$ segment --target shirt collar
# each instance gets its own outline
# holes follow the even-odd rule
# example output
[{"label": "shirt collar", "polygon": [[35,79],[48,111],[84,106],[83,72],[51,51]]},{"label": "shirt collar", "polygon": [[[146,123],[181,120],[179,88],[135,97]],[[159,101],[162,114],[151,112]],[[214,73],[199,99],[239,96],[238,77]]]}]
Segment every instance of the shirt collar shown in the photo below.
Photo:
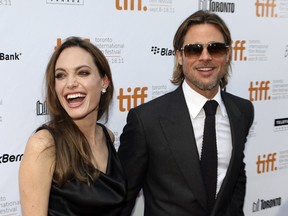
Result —
[{"label": "shirt collar", "polygon": [[[184,80],[182,87],[184,95],[190,114],[191,115],[193,119],[199,114],[202,109],[204,105],[208,99],[200,94],[194,90],[187,84],[186,80]],[[223,101],[221,97],[221,90],[220,85],[217,94],[214,96],[213,100],[215,100],[218,102],[219,106],[217,109],[217,113],[219,113],[224,117],[228,116],[227,115],[226,109]]]}]

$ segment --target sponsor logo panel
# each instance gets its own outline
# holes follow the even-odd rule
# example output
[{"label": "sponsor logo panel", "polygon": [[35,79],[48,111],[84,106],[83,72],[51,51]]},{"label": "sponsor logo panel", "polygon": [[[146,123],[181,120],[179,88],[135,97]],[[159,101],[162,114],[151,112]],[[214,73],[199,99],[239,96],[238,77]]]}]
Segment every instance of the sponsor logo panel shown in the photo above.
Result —
[{"label": "sponsor logo panel", "polygon": [[253,124],[251,125],[250,130],[248,136],[249,138],[256,137],[256,128],[258,125],[257,126],[257,121],[254,120]]},{"label": "sponsor logo panel", "polygon": [[233,2],[224,1],[208,0],[199,0],[198,6],[199,4],[199,10],[208,10],[212,12],[229,13],[234,13],[236,8],[236,4]]},{"label": "sponsor logo panel", "polygon": [[252,213],[257,212],[268,209],[275,207],[277,207],[281,206],[282,198],[283,197],[276,197],[278,198],[266,199],[267,200],[263,199],[259,199],[255,202],[253,202],[252,207]]},{"label": "sponsor logo panel", "polygon": [[252,82],[251,80],[250,85],[249,89],[248,87],[249,94],[249,98],[251,102],[255,101],[270,100],[271,98],[270,94],[269,96],[270,88],[270,81],[258,81]]},{"label": "sponsor logo panel", "polygon": [[0,215],[6,216],[11,215],[12,216],[20,215],[19,213],[21,210],[20,201],[18,200],[10,200],[5,196],[1,195],[0,198]]},{"label": "sponsor logo panel", "polygon": [[125,60],[123,56],[123,53],[125,49],[125,44],[122,42],[118,42],[112,38],[110,37],[96,37],[94,43],[103,53],[106,57],[110,65],[111,64],[122,64],[126,61]]},{"label": "sponsor logo panel", "polygon": [[275,119],[274,122],[274,132],[285,131],[287,131],[288,129],[288,118],[277,118],[279,119]]},{"label": "sponsor logo panel", "polygon": [[16,155],[4,153],[5,154],[0,155],[0,165],[3,164],[15,162],[20,162],[22,159],[23,154],[18,154]]},{"label": "sponsor logo panel", "polygon": [[251,102],[261,101],[274,100],[287,100],[288,98],[288,81],[280,79],[279,80],[275,80],[269,81],[271,80],[259,81],[251,81],[248,89],[249,93],[249,98]]},{"label": "sponsor logo panel", "polygon": [[277,157],[277,153],[267,153],[269,154],[258,155],[257,162],[256,161],[257,169],[257,174],[261,174],[270,172],[277,171],[277,169],[278,169],[276,165]]},{"label": "sponsor logo panel", "polygon": [[46,101],[42,102],[39,100],[36,102],[36,114],[37,116],[48,115],[47,101],[46,103]]},{"label": "sponsor logo panel", "polygon": [[46,4],[60,4],[64,5],[62,4],[69,5],[84,5],[84,0],[46,0]]},{"label": "sponsor logo panel", "polygon": [[0,0],[0,6],[12,6],[12,0]]},{"label": "sponsor logo panel", "polygon": [[169,92],[168,86],[166,85],[153,85],[149,87],[145,86],[132,88],[132,87],[123,88],[119,88],[119,91],[117,95],[117,99],[119,103],[119,107],[118,108],[120,112],[128,112],[130,109],[140,105],[148,101],[148,100],[156,98]]},{"label": "sponsor logo panel", "polygon": [[271,99],[274,100],[283,100],[288,99],[288,80],[278,79],[279,80],[275,80],[271,81],[271,95],[272,93]]},{"label": "sponsor logo panel", "polygon": [[152,46],[151,49],[151,53],[154,55],[166,56],[175,56],[175,50],[164,47]]},{"label": "sponsor logo panel", "polygon": [[252,62],[257,61],[268,61],[267,53],[269,46],[269,45],[262,42],[261,40],[256,39],[254,40],[236,40],[232,42],[233,56],[232,60],[235,61],[248,61]]},{"label": "sponsor logo panel", "polygon": [[255,13],[256,17],[261,18],[288,18],[288,0],[256,0],[255,3]]},{"label": "sponsor logo panel", "polygon": [[115,0],[115,6],[116,10],[126,12],[131,11],[157,13],[166,13],[164,14],[171,13],[175,13],[175,7],[173,3],[174,0],[126,0]]},{"label": "sponsor logo panel", "polygon": [[283,150],[278,153],[279,154],[278,169],[279,170],[284,170],[288,169],[288,150]]},{"label": "sponsor logo panel", "polygon": [[[125,61],[123,56],[123,52],[125,48],[125,44],[121,42],[115,42],[113,38],[109,37],[97,37],[94,39],[86,38],[84,39],[92,43],[100,49],[107,59],[110,65],[111,64],[123,64]],[[61,38],[57,38],[56,41],[55,49],[62,44],[62,40]]]},{"label": "sponsor logo panel", "polygon": [[17,52],[7,53],[1,52],[0,55],[0,61],[19,61],[21,58],[22,53],[21,52]]},{"label": "sponsor logo panel", "polygon": [[128,87],[127,89],[121,88],[119,89],[119,93],[117,97],[117,99],[119,102],[119,111],[122,112],[126,112],[130,110],[130,109],[146,102],[145,100],[148,96],[147,91],[148,91],[148,87],[138,87],[134,88]]},{"label": "sponsor logo panel", "polygon": [[257,156],[256,165],[256,173],[259,175],[276,172],[282,171],[288,169],[288,150],[282,150],[278,152],[271,152],[262,154]]}]

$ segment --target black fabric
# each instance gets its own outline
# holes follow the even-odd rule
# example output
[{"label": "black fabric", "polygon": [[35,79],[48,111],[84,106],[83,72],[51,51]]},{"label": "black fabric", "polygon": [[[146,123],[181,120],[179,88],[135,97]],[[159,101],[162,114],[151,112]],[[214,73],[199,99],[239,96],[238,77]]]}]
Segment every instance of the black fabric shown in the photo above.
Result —
[{"label": "black fabric", "polygon": [[210,100],[205,103],[204,108],[206,116],[204,126],[203,143],[201,157],[201,168],[204,182],[206,189],[208,205],[211,212],[214,205],[216,195],[217,179],[217,166],[218,168],[217,155],[216,135],[215,126],[215,115],[218,104],[215,100]]},{"label": "black fabric", "polygon": [[[105,127],[101,125],[105,134],[109,154],[106,174],[101,171],[98,177],[90,186],[73,178],[69,181],[61,188],[52,183],[49,200],[48,216],[117,216],[120,214],[126,192],[126,186],[124,174],[115,149],[113,144]],[[53,129],[48,131],[53,132]],[[49,129],[46,126],[45,129]]]}]

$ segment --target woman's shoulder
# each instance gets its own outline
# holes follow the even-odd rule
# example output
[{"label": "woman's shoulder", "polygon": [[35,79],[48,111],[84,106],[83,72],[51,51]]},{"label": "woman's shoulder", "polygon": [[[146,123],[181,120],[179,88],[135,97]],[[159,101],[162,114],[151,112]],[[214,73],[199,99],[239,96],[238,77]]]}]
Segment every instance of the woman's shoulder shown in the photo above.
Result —
[{"label": "woman's shoulder", "polygon": [[113,144],[115,140],[115,138],[114,133],[108,128],[106,126],[107,131],[112,142]]},{"label": "woman's shoulder", "polygon": [[114,133],[108,128],[103,124],[99,123],[96,124],[101,127],[102,127],[105,137],[107,138],[108,135],[111,141],[112,141],[113,144],[115,140],[115,138]]},{"label": "woman's shoulder", "polygon": [[54,140],[52,135],[51,132],[46,129],[43,128],[43,129],[38,130],[29,137],[26,147],[36,153],[38,152],[38,153],[42,152],[46,149],[48,149],[54,146]]}]

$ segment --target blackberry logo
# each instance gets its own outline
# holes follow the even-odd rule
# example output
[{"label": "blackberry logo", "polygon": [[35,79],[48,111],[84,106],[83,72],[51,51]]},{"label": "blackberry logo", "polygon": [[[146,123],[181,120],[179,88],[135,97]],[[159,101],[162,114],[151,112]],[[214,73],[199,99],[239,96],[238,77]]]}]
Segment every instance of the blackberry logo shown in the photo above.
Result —
[{"label": "blackberry logo", "polygon": [[152,46],[151,51],[151,53],[152,51],[154,55],[157,54],[161,53],[160,52],[160,48],[159,48],[156,46]]},{"label": "blackberry logo", "polygon": [[16,162],[21,161],[22,159],[23,154],[14,155],[4,154],[0,156],[0,165],[1,163]]},{"label": "blackberry logo", "polygon": [[151,49],[151,51],[154,55],[159,54],[162,56],[173,56],[175,55],[175,51],[167,48],[160,48],[156,46],[152,46]]}]

